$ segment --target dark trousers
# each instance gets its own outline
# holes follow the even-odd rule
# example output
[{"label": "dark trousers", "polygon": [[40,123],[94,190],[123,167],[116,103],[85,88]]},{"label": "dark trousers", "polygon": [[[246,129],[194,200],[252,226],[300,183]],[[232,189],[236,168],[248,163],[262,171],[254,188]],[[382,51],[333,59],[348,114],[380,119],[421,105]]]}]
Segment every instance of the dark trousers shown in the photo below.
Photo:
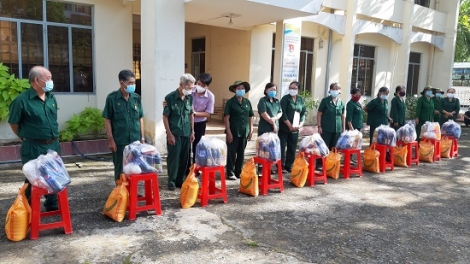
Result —
[{"label": "dark trousers", "polygon": [[168,154],[167,160],[168,178],[168,187],[176,187],[180,188],[186,177],[186,168],[188,163],[190,151],[190,143],[189,136],[175,136],[175,145],[167,144]]},{"label": "dark trousers", "polygon": [[192,151],[192,162],[191,164],[191,159],[188,159],[187,172],[188,173],[189,173],[189,169],[193,162],[194,163],[195,163],[196,151],[196,147],[199,142],[204,134],[205,136],[206,126],[206,121],[202,121],[204,122],[198,122],[194,123],[195,140],[193,142],[191,148],[192,146],[192,150],[190,150],[190,154]]},{"label": "dark trousers", "polygon": [[292,165],[294,161],[297,146],[298,138],[299,135],[298,132],[287,132],[279,130],[278,135],[280,140],[281,150],[281,157],[282,165],[283,169],[289,170],[292,169]]},{"label": "dark trousers", "polygon": [[[54,150],[60,155],[61,151],[59,141],[56,141],[50,144],[41,144],[30,141],[24,140],[21,145],[20,149],[20,153],[22,164],[24,164],[31,160],[38,158],[41,154],[47,154],[48,149]],[[45,199],[44,206],[47,211],[54,210],[58,208],[58,201],[57,194],[51,194],[49,195],[45,195],[46,201]],[[25,190],[25,194],[28,201],[31,205],[30,199],[31,195],[31,188],[32,186],[26,178],[25,183],[29,183],[27,189]]]},{"label": "dark trousers", "polygon": [[233,176],[240,177],[244,160],[244,156],[245,150],[247,143],[247,137],[233,137],[233,141],[231,143],[227,143],[227,150],[228,148],[226,167],[226,176],[228,177]]},{"label": "dark trousers", "polygon": [[[331,151],[333,147],[336,147],[336,144],[341,134],[341,133],[322,132],[321,136],[326,145],[330,151]],[[321,164],[322,164],[320,159],[317,159],[316,164],[316,166],[321,166]]]},{"label": "dark trousers", "polygon": [[126,145],[117,145],[117,151],[112,153],[113,158],[114,170],[114,178],[116,182],[120,177],[120,175],[123,171],[123,152]]}]

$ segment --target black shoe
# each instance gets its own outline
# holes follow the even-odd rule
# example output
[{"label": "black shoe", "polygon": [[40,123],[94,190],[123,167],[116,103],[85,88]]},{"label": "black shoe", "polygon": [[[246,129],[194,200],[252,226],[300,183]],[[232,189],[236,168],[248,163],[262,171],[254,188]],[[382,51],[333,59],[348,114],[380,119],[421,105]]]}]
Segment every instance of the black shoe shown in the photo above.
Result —
[{"label": "black shoe", "polygon": [[235,175],[231,175],[226,178],[229,180],[237,180],[237,177]]},{"label": "black shoe", "polygon": [[176,187],[174,186],[168,186],[168,190],[171,191],[175,191],[176,189]]},{"label": "black shoe", "polygon": [[45,210],[47,212],[55,211],[59,210],[58,206],[54,206],[52,207],[46,207]]},{"label": "black shoe", "polygon": [[282,173],[286,174],[284,173],[288,173],[289,172],[285,169],[283,169],[282,172]]}]

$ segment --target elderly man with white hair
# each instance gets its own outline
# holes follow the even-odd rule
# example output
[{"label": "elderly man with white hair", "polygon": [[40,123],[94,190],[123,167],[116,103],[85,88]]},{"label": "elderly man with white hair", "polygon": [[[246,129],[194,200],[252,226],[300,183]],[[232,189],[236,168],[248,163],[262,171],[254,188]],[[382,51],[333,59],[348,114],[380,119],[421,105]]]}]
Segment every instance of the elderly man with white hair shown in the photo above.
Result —
[{"label": "elderly man with white hair", "polygon": [[176,90],[166,95],[165,99],[166,105],[163,111],[163,121],[167,135],[167,141],[168,155],[167,159],[168,177],[168,189],[174,191],[176,187],[181,188],[186,175],[186,168],[188,163],[190,150],[190,145],[194,140],[194,126],[193,103],[192,92],[196,80],[192,75],[187,73],[181,76],[179,86]]}]

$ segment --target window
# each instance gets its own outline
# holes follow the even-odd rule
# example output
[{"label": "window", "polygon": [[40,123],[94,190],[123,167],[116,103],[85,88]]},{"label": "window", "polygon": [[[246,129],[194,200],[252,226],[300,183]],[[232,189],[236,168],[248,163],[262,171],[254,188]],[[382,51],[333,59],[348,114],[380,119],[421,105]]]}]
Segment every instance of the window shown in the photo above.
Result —
[{"label": "window", "polygon": [[410,52],[409,58],[408,75],[406,89],[406,93],[409,95],[417,95],[418,93],[418,89],[420,66],[420,62],[421,54],[419,53]]},{"label": "window", "polygon": [[306,38],[302,37],[301,40],[300,63],[299,61],[299,81],[301,85],[300,90],[305,91],[312,92],[312,74],[313,62],[314,38]]},{"label": "window", "polygon": [[205,72],[205,45],[206,39],[204,38],[199,38],[197,39],[193,39],[192,42],[192,72],[193,76],[197,77],[199,74]]},{"label": "window", "polygon": [[470,86],[470,68],[453,67],[452,80],[452,86]]},{"label": "window", "polygon": [[79,4],[41,0],[3,0],[0,5],[0,33],[1,61],[19,78],[28,78],[29,70],[36,65],[43,65],[52,72],[56,92],[73,93],[94,93],[93,43],[92,6]]},{"label": "window", "polygon": [[141,70],[141,44],[139,43],[134,43],[133,46],[133,72],[135,73],[136,83],[136,88],[135,93],[141,95],[141,74],[140,76]]},{"label": "window", "polygon": [[423,6],[429,8],[430,4],[430,0],[414,0],[414,2],[415,4]]},{"label": "window", "polygon": [[368,46],[362,45],[354,45],[354,52],[352,72],[351,81],[351,89],[355,87],[361,89],[363,95],[368,96],[372,96],[373,78],[374,74],[375,56],[375,47]]}]

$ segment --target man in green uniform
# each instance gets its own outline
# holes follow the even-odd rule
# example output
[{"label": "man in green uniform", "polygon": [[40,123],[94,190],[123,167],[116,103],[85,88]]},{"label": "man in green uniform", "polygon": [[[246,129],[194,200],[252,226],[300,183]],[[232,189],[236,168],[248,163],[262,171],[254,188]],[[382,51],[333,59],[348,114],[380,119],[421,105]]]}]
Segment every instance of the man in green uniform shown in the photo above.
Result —
[{"label": "man in green uniform", "polygon": [[118,180],[123,170],[123,153],[125,146],[135,141],[139,141],[144,142],[144,138],[143,111],[140,96],[135,93],[135,74],[129,70],[122,70],[118,76],[120,87],[117,91],[112,92],[107,96],[105,106],[102,115],[105,120],[105,126],[108,139],[108,145],[113,154],[114,174],[114,181]]},{"label": "man in green uniform", "polygon": [[330,86],[329,96],[323,98],[319,106],[318,111],[317,117],[318,131],[320,134],[326,145],[330,150],[335,147],[340,135],[345,129],[345,106],[342,100],[338,97],[341,88],[339,84],[333,82]]},{"label": "man in green uniform", "polygon": [[280,140],[281,150],[281,156],[283,171],[283,173],[291,172],[293,163],[294,162],[298,139],[299,134],[299,130],[303,125],[305,118],[306,108],[304,99],[298,94],[300,83],[295,81],[289,84],[288,93],[281,98],[281,109],[282,111],[281,122],[279,122],[279,130],[278,135]]},{"label": "man in green uniform", "polygon": [[179,87],[174,91],[165,96],[165,102],[168,104],[164,107],[163,114],[163,121],[167,135],[167,141],[168,155],[167,159],[168,175],[168,189],[174,191],[176,187],[181,188],[186,176],[186,170],[190,155],[190,144],[195,140],[194,131],[193,98],[191,94],[196,80],[191,74],[184,74],[180,79]]},{"label": "man in green uniform", "polygon": [[230,180],[235,180],[240,177],[244,160],[244,154],[248,139],[251,140],[253,129],[253,122],[252,118],[254,115],[250,101],[243,97],[245,93],[250,91],[250,86],[248,82],[237,81],[229,87],[229,91],[235,93],[236,95],[227,101],[224,111],[224,120],[226,132],[226,140],[228,149],[226,167],[226,177]]},{"label": "man in green uniform", "polygon": [[[12,130],[22,141],[20,150],[21,160],[23,164],[31,160],[35,159],[42,154],[47,154],[48,149],[55,150],[60,156],[60,145],[58,139],[59,135],[57,117],[57,100],[51,92],[53,85],[52,76],[49,70],[40,66],[34,66],[29,73],[29,81],[32,87],[18,96],[10,105],[8,122]],[[46,199],[44,205],[46,211],[54,211],[58,209],[57,194],[45,195]],[[31,183],[26,190],[26,196],[30,201],[31,189]]]}]

